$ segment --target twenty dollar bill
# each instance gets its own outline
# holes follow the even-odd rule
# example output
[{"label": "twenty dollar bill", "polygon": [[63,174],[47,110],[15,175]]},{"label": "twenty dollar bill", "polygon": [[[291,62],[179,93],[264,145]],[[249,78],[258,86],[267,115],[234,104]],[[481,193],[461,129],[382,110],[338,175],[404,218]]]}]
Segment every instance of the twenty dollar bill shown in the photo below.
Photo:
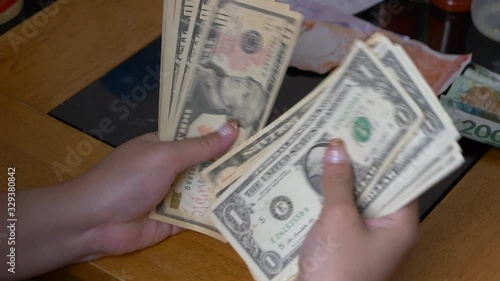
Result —
[{"label": "twenty dollar bill", "polygon": [[333,138],[340,138],[344,140],[352,162],[356,180],[355,187],[359,195],[365,188],[370,188],[395,157],[402,145],[406,143],[421,124],[424,115],[404,90],[391,76],[384,67],[363,43],[357,42],[341,69],[337,77],[304,116],[285,137],[287,141],[258,161],[254,168],[241,177],[214,202],[212,218],[215,224],[233,247],[245,261],[258,280],[286,280],[298,272],[298,259],[303,240],[319,215],[322,203],[322,159],[329,141]]}]

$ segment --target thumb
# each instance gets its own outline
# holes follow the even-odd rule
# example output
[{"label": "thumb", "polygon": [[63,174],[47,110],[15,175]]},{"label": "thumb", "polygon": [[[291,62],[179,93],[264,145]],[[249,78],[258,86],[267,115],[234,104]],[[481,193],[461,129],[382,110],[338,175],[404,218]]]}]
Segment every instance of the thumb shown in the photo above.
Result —
[{"label": "thumb", "polygon": [[326,151],[323,163],[324,167],[323,172],[323,184],[324,208],[336,207],[341,206],[357,211],[353,193],[353,175],[349,157],[345,148],[343,141],[339,139],[333,139]]},{"label": "thumb", "polygon": [[169,149],[172,159],[175,159],[175,172],[178,173],[188,168],[206,161],[208,161],[220,156],[230,148],[238,136],[238,123],[234,120],[229,120],[229,121],[217,130],[217,131],[204,136],[169,143]]}]

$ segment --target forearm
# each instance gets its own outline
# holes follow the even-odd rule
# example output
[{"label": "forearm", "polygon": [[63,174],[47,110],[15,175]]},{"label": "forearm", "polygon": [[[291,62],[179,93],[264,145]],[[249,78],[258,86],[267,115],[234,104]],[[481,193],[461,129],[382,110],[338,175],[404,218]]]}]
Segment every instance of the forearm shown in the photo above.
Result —
[{"label": "forearm", "polygon": [[[90,197],[86,194],[84,189],[73,184],[68,183],[59,185],[17,192],[16,199],[15,245],[9,245],[5,243],[0,243],[2,264],[6,266],[7,256],[11,247],[15,247],[15,274],[3,269],[0,274],[0,279],[17,280],[41,274],[73,263],[92,259],[98,256],[94,237],[92,221],[89,217],[91,213],[91,205],[88,201]],[[7,202],[7,193],[1,193],[1,202]],[[7,222],[7,212],[3,211],[1,221]]]}]

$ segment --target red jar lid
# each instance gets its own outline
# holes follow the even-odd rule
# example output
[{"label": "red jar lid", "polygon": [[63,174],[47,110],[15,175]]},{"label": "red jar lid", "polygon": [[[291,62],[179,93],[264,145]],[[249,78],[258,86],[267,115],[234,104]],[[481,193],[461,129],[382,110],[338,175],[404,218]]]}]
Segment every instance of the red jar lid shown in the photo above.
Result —
[{"label": "red jar lid", "polygon": [[470,11],[471,5],[471,0],[432,0],[432,4],[443,10],[450,12],[465,12]]},{"label": "red jar lid", "polygon": [[19,0],[0,0],[0,13],[4,12],[6,10],[12,6],[12,5],[18,1]]}]

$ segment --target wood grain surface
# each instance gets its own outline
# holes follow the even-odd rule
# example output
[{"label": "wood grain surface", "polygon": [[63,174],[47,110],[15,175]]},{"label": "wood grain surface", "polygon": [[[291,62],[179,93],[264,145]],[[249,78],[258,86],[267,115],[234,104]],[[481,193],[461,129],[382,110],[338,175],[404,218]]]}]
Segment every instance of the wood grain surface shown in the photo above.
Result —
[{"label": "wood grain surface", "polygon": [[[77,176],[95,165],[103,157],[112,150],[112,148],[49,116],[10,97],[0,94],[0,127],[2,132],[0,139],[0,151],[2,151],[0,165],[1,171],[6,171],[8,167],[16,167],[16,182],[18,188],[23,189],[43,186],[57,183],[61,180],[67,180]],[[82,146],[89,147],[89,151],[85,150],[83,154],[78,153]],[[58,174],[57,165],[64,165],[65,169]],[[6,191],[7,185],[2,185],[0,189]],[[6,174],[2,172],[1,177],[5,178]]]},{"label": "wood grain surface", "polygon": [[421,240],[413,255],[411,256],[398,280],[425,280],[446,281],[469,280],[500,280],[500,157],[500,149],[491,148],[438,205],[421,224]]}]

